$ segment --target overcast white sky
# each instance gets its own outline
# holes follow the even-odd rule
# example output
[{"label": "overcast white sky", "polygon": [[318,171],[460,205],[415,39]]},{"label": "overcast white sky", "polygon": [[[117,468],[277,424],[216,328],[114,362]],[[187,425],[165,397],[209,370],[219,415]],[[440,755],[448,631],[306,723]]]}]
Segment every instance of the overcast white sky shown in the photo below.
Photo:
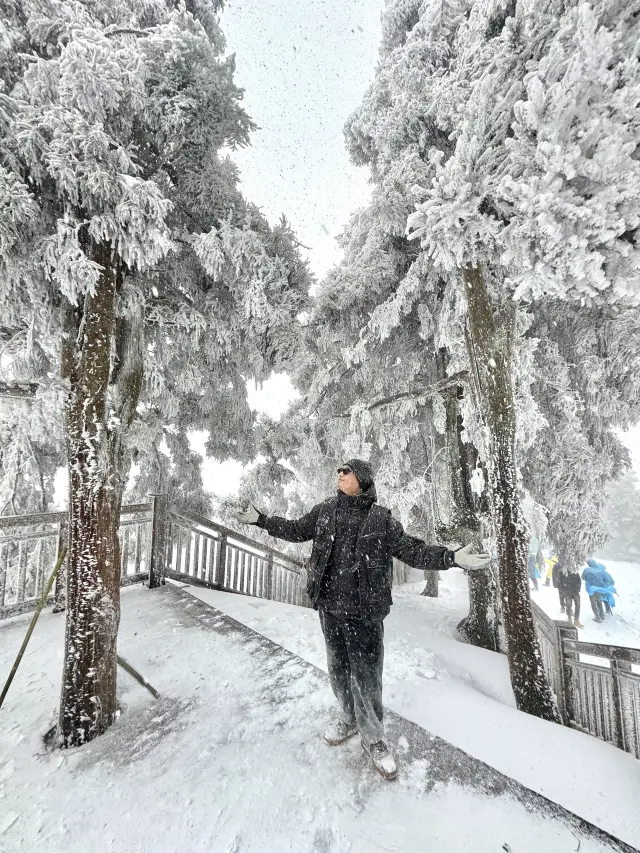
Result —
[{"label": "overcast white sky", "polygon": [[229,0],[221,20],[230,53],[237,54],[236,82],[245,89],[245,108],[261,128],[252,135],[252,146],[233,155],[241,170],[242,189],[246,197],[261,207],[272,223],[285,213],[304,244],[310,248],[309,258],[314,272],[320,277],[340,258],[335,238],[347,222],[350,213],[365,203],[369,194],[367,171],[351,165],[344,146],[342,128],[349,115],[357,108],[374,72],[380,38],[381,0]]},{"label": "overcast white sky", "polygon": [[[245,89],[244,106],[260,128],[252,134],[252,145],[232,155],[240,167],[242,191],[247,198],[258,205],[273,224],[284,213],[298,235],[300,242],[310,248],[307,257],[318,280],[341,258],[336,239],[354,210],[366,203],[369,196],[368,170],[352,166],[345,149],[342,130],[349,115],[357,108],[373,76],[378,53],[382,0],[228,0],[222,20],[229,53],[236,54],[236,82]],[[287,377],[274,377],[259,390],[249,386],[250,405],[277,418],[293,396]],[[218,463],[209,459],[204,462],[203,474],[207,488],[218,494],[233,492],[243,469],[239,462]],[[193,447],[203,449],[204,436],[198,436]]]}]

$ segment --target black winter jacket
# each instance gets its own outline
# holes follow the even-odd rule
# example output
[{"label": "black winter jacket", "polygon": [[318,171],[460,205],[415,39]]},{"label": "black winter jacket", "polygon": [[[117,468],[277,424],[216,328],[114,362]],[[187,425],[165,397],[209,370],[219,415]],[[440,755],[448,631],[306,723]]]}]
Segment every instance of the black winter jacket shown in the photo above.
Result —
[{"label": "black winter jacket", "polygon": [[[421,570],[446,570],[454,564],[454,553],[444,547],[428,545],[423,541],[405,533],[401,524],[392,517],[390,510],[374,502],[366,515],[358,533],[354,556],[358,581],[359,603],[359,618],[382,620],[390,611],[393,564],[393,557]],[[314,608],[321,604],[322,582],[333,551],[336,532],[336,510],[339,497],[332,497],[317,505],[308,513],[299,519],[290,521],[276,516],[268,518],[261,514],[258,524],[272,536],[294,542],[313,541],[308,577],[307,590]]]},{"label": "black winter jacket", "polygon": [[568,572],[566,574],[559,572],[557,578],[557,586],[563,595],[574,595],[580,592],[582,582],[579,574]]}]

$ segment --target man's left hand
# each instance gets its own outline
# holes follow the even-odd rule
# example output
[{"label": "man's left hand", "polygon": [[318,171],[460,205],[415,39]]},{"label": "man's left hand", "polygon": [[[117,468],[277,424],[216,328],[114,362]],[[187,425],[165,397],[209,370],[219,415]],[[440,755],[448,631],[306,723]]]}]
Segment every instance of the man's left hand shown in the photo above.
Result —
[{"label": "man's left hand", "polygon": [[487,553],[474,553],[474,544],[469,544],[464,547],[459,549],[454,552],[454,565],[466,570],[477,570],[486,568],[491,561],[491,556]]}]

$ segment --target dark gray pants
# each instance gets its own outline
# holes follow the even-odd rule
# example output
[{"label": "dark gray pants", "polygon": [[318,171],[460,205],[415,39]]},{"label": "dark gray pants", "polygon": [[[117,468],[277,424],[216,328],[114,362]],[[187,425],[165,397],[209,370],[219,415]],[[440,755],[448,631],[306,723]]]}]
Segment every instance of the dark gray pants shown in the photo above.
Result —
[{"label": "dark gray pants", "polygon": [[572,594],[566,593],[564,595],[564,604],[567,616],[571,617],[575,611],[575,618],[579,620],[580,614],[580,592]]},{"label": "dark gray pants", "polygon": [[383,622],[351,618],[340,618],[320,608],[319,614],[326,645],[328,670],[331,686],[338,703],[340,715],[344,722],[356,724],[360,734],[366,743],[376,743],[384,737],[382,694],[382,679],[384,654],[383,637]]}]

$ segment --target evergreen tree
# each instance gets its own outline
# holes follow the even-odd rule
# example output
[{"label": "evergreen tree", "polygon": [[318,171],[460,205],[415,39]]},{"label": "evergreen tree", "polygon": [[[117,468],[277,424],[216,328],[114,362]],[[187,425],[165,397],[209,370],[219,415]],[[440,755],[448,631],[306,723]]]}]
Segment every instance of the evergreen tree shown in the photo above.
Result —
[{"label": "evergreen tree", "polygon": [[[598,17],[579,9],[552,3],[538,4],[493,2],[486,4],[395,2],[387,5],[381,60],[374,83],[347,131],[355,161],[371,163],[374,180],[381,184],[392,175],[394,188],[413,177],[417,209],[409,218],[409,229],[422,250],[392,296],[379,306],[364,333],[360,348],[371,347],[444,281],[452,296],[448,324],[438,330],[455,369],[466,364],[471,370],[473,396],[461,401],[465,436],[473,442],[489,478],[499,556],[501,588],[513,685],[519,707],[545,717],[556,718],[554,704],[544,677],[530,609],[526,565],[528,535],[522,514],[517,457],[533,459],[536,435],[546,426],[545,414],[535,400],[537,339],[529,331],[536,322],[558,322],[551,309],[560,301],[559,317],[573,310],[567,301],[577,299],[607,310],[612,298],[620,306],[632,300],[636,209],[629,193],[620,191],[626,180],[633,195],[637,179],[631,136],[635,106],[632,40],[623,26],[636,20],[621,6],[598,11],[610,34],[600,38],[610,51],[595,55],[588,45]],[[620,406],[603,418],[580,418],[575,424],[588,438],[584,446],[603,452],[602,470],[615,470],[621,454],[609,431],[612,424],[622,425],[630,410]],[[552,103],[543,129],[533,119],[545,101],[538,97],[537,68],[548,77]],[[612,136],[614,154],[599,176],[590,161],[595,148]],[[576,106],[571,104],[579,60],[569,60],[571,39],[580,43],[580,84],[585,94]],[[557,537],[570,526],[558,512],[550,521]],[[563,179],[555,173],[564,156],[574,164]],[[528,484],[540,486],[541,463]],[[576,151],[585,161],[576,174]],[[570,391],[578,398],[581,385],[576,381]],[[606,68],[604,91],[597,75]],[[597,121],[604,109],[609,124]],[[567,266],[574,274],[562,281]],[[616,79],[623,92],[613,93]],[[564,120],[566,111],[577,120]]]},{"label": "evergreen tree", "polygon": [[66,449],[70,480],[70,528],[66,644],[58,740],[71,747],[103,732],[116,718],[116,641],[119,619],[119,555],[117,533],[122,493],[132,451],[140,451],[141,469],[162,435],[173,452],[185,455],[185,430],[209,427],[213,449],[242,454],[252,440],[243,438],[251,419],[244,393],[243,373],[261,375],[292,354],[297,314],[304,307],[308,276],[286,228],[272,230],[238,192],[236,167],[218,152],[247,142],[252,123],[240,105],[242,92],[233,84],[234,60],[223,58],[224,40],[218,24],[219,0],[126,0],[73,4],[51,0],[3,1],[2,8],[7,37],[2,39],[2,90],[0,94],[0,233],[1,295],[7,329],[28,328],[52,366],[46,378],[64,389]]}]

